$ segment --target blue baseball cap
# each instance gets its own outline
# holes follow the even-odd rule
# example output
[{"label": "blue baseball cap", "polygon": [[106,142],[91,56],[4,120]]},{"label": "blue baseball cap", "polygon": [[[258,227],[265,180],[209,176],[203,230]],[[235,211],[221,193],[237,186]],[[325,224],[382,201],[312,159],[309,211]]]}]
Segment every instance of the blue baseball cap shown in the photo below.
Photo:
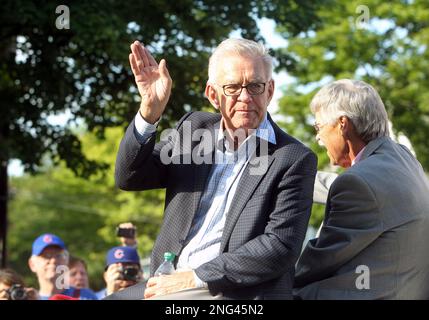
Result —
[{"label": "blue baseball cap", "polygon": [[117,263],[134,263],[140,265],[140,259],[136,249],[132,247],[124,246],[118,246],[110,249],[107,254],[106,259],[106,268],[112,264]]},{"label": "blue baseball cap", "polygon": [[53,234],[46,233],[41,235],[33,242],[32,247],[32,255],[36,255],[36,256],[40,255],[45,248],[49,246],[55,246],[59,247],[63,249],[67,249],[66,248],[65,244],[62,239],[57,236]]}]

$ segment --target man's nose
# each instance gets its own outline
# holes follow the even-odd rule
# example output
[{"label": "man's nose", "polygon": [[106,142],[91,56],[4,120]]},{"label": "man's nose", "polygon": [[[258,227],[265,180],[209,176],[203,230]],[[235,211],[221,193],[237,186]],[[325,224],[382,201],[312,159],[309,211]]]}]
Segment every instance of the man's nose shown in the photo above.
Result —
[{"label": "man's nose", "polygon": [[239,96],[239,100],[244,102],[248,102],[252,100],[252,96],[249,93],[247,89],[248,88],[242,88],[242,90]]}]

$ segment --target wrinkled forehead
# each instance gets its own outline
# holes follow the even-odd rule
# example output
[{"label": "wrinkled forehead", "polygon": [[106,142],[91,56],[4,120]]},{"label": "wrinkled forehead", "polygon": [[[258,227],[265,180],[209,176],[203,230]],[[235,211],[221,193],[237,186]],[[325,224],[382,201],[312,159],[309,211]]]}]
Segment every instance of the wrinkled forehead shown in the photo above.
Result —
[{"label": "wrinkled forehead", "polygon": [[227,55],[221,59],[217,65],[217,81],[222,84],[236,83],[241,84],[241,83],[256,82],[267,82],[267,77],[265,67],[262,57],[255,57],[235,55]]}]

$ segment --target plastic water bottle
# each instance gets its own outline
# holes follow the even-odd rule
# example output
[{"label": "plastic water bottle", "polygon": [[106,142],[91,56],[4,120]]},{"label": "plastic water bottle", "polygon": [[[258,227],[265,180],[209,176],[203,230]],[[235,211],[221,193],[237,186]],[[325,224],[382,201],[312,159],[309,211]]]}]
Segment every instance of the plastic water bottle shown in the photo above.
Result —
[{"label": "plastic water bottle", "polygon": [[170,252],[165,252],[164,255],[164,261],[158,268],[155,272],[155,276],[166,275],[172,274],[175,273],[175,270],[173,262],[175,258],[175,254],[174,254]]}]

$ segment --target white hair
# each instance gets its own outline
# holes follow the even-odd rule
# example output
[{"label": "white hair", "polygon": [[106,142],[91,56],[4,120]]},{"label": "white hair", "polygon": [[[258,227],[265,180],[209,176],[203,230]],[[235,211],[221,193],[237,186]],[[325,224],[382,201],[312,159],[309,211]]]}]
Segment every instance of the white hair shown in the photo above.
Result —
[{"label": "white hair", "polygon": [[268,50],[264,45],[254,41],[245,39],[237,39],[231,38],[223,41],[219,44],[212,54],[209,60],[208,73],[209,78],[209,82],[216,83],[217,69],[217,65],[219,61],[226,56],[230,54],[239,56],[261,58],[264,64],[266,73],[267,80],[271,79],[272,75],[272,58]]},{"label": "white hair", "polygon": [[389,127],[388,116],[384,105],[378,93],[371,85],[359,80],[342,79],[326,85],[321,88],[313,98],[310,104],[311,112],[314,114],[319,111],[323,123],[332,124],[342,116],[346,116],[353,124],[362,141],[368,142],[382,136],[389,136]]}]

